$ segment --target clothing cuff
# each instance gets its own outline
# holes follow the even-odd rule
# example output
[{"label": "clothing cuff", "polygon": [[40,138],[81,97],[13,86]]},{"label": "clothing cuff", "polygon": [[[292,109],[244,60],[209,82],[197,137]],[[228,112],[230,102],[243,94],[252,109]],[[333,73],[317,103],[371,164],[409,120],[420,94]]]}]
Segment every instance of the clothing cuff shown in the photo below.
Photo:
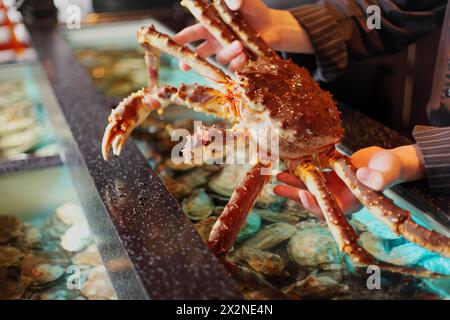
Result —
[{"label": "clothing cuff", "polygon": [[422,157],[430,187],[433,191],[445,193],[450,193],[450,127],[445,127],[441,128],[425,126],[416,126],[413,131],[413,136],[416,141],[422,156]]},{"label": "clothing cuff", "polygon": [[314,77],[318,80],[326,82],[334,80],[344,72],[347,66],[348,60],[347,48],[343,37],[339,31],[338,25],[329,11],[323,4],[312,4],[310,5],[303,5],[289,10],[302,26],[308,34],[315,52],[315,56],[318,68]]}]

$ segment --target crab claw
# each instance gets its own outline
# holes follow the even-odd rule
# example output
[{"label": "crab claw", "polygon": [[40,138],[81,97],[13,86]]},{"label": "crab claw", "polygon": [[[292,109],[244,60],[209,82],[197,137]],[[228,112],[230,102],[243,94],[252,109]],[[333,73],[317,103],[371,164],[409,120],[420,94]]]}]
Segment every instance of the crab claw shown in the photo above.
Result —
[{"label": "crab claw", "polygon": [[102,142],[102,154],[104,159],[108,161],[111,145],[113,150],[114,155],[119,156],[127,139],[136,126],[137,126],[145,120],[151,111],[160,107],[161,105],[158,101],[150,96],[147,89],[144,89],[132,94],[123,100],[116,109],[112,110],[111,114],[109,117],[109,123],[106,127]]},{"label": "crab claw", "polygon": [[104,160],[109,160],[109,153],[112,145],[114,155],[119,156],[126,140],[131,132],[131,130],[122,130],[122,126],[118,123],[113,121],[108,124],[105,130],[102,143],[102,153]]}]

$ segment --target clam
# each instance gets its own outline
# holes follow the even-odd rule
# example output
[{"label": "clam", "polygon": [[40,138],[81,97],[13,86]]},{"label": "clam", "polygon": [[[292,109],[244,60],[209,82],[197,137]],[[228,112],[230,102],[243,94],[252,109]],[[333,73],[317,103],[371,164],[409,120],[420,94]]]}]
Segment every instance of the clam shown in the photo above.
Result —
[{"label": "clam", "polygon": [[164,166],[174,171],[185,172],[194,168],[196,167],[192,164],[186,163],[180,163],[178,164],[173,162],[172,159],[169,158],[164,161]]},{"label": "clam", "polygon": [[70,226],[74,224],[87,224],[83,211],[80,205],[69,202],[67,202],[57,208],[56,208],[55,212],[58,219],[62,221],[65,224]]},{"label": "clam", "polygon": [[4,246],[0,246],[0,268],[4,267],[5,268],[12,266],[20,265],[21,260],[23,259],[24,255],[20,250],[14,247]]},{"label": "clam", "polygon": [[56,214],[51,214],[47,219],[43,228],[43,232],[47,237],[48,238],[55,240],[59,240],[62,235],[66,232],[69,227],[70,226],[66,224],[59,219]]},{"label": "clam", "polygon": [[313,227],[308,229],[302,229],[296,232],[289,241],[288,248],[288,252],[294,262],[301,266],[326,268],[331,266],[335,267],[340,265],[342,262],[342,257],[332,235],[327,229],[320,227]]},{"label": "clam", "polygon": [[382,239],[376,236],[370,232],[368,231],[367,231],[362,233],[359,237],[359,241],[364,248],[370,253],[376,257],[380,258],[384,256],[386,252],[385,243]]},{"label": "clam", "polygon": [[349,222],[350,224],[354,229],[357,233],[361,233],[367,231],[367,226],[360,221],[356,219],[351,219]]},{"label": "clam", "polygon": [[[207,183],[208,179],[215,171],[204,166],[205,167],[197,168],[191,170],[185,174],[175,179],[167,175],[163,176],[164,183],[169,191],[173,194],[175,198],[180,199],[191,194],[192,190],[203,186]],[[214,168],[218,166],[209,166]]]},{"label": "clam", "polygon": [[182,203],[182,207],[185,213],[190,219],[195,221],[204,219],[211,215],[214,209],[214,205],[213,201],[210,196],[206,193],[204,189],[195,189],[187,198],[183,199]]},{"label": "clam", "polygon": [[307,298],[311,299],[318,298],[323,299],[332,298],[339,295],[345,294],[349,292],[349,287],[340,283],[334,279],[328,276],[322,275],[309,275],[304,279],[300,280],[289,286],[282,289],[285,294],[292,294],[297,295],[303,298]]},{"label": "clam", "polygon": [[21,248],[25,250],[32,249],[42,249],[43,245],[43,236],[40,230],[27,224],[25,224],[25,229],[22,236],[19,238],[18,245]]},{"label": "clam", "polygon": [[258,232],[261,227],[261,217],[252,211],[246,218],[246,222],[242,227],[238,234],[236,241],[241,241],[248,238],[252,236],[257,232]]},{"label": "clam", "polygon": [[81,288],[81,292],[89,299],[96,300],[108,299],[109,300],[116,300],[117,298],[115,290],[112,285],[108,275],[104,266],[98,266],[88,271],[87,280],[83,284]]},{"label": "clam", "polygon": [[326,223],[318,219],[314,218],[315,219],[311,219],[303,221],[297,224],[296,226],[298,230],[305,230],[315,228],[327,228]]},{"label": "clam", "polygon": [[[220,172],[212,177],[208,183],[208,188],[218,195],[226,198],[227,200],[230,196],[239,183],[245,176],[250,167],[249,165],[228,165],[223,168]],[[263,208],[267,208],[272,204],[277,202],[280,199],[274,195],[272,191],[273,188],[273,184],[266,184],[263,188],[260,194],[256,200],[256,206]]]},{"label": "clam", "polygon": [[241,180],[245,177],[246,173],[250,168],[249,165],[228,165],[223,168],[220,172],[212,177],[208,183],[208,186],[211,190],[220,195],[229,198],[236,187]]},{"label": "clam", "polygon": [[17,218],[17,217],[5,215],[6,216],[0,216],[0,244],[6,243],[19,237],[22,233],[22,229],[23,225],[20,219]]},{"label": "clam", "polygon": [[286,263],[280,255],[271,252],[250,247],[243,247],[239,254],[240,258],[246,261],[251,268],[255,271],[261,273],[265,275],[281,275],[286,266]]},{"label": "clam", "polygon": [[90,232],[88,227],[86,224],[82,224],[76,223],[69,228],[64,234],[61,238],[61,244],[60,242],[61,247],[67,251],[72,252],[77,252],[83,250],[86,246],[92,242],[92,240],[90,236]]},{"label": "clam", "polygon": [[25,256],[21,264],[21,272],[23,276],[31,280],[30,287],[35,288],[42,288],[62,278],[65,274],[68,263],[68,258],[58,252],[34,252]]},{"label": "clam", "polygon": [[300,221],[300,217],[294,213],[284,212],[278,212],[268,209],[261,209],[255,208],[251,211],[253,212],[261,217],[261,219],[265,221],[270,223],[281,222],[285,222],[290,224],[294,224],[299,222]]},{"label": "clam", "polygon": [[273,223],[275,224],[268,225],[263,228],[251,238],[247,240],[243,243],[241,247],[249,247],[264,250],[270,249],[276,246],[282,242],[290,238],[297,230],[294,226],[286,223]]},{"label": "clam", "polygon": [[85,249],[85,250],[74,255],[71,259],[72,263],[76,265],[89,265],[94,266],[101,265],[102,263],[102,259],[96,245],[92,244]]}]

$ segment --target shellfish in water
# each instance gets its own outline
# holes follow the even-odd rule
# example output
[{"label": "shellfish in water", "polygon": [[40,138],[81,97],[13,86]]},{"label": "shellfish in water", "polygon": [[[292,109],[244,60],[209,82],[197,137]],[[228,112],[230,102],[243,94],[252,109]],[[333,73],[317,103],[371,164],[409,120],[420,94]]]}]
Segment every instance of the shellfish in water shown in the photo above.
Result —
[{"label": "shellfish in water", "polygon": [[288,246],[288,252],[292,259],[300,266],[313,267],[327,267],[333,265],[337,266],[341,264],[342,260],[342,257],[334,239],[330,232],[326,229],[321,227],[312,227],[312,228],[300,230],[295,233],[290,240]]},{"label": "shellfish in water", "polygon": [[250,247],[258,249],[265,250],[272,248],[276,246],[282,242],[290,238],[297,230],[294,226],[286,223],[273,223],[275,224],[268,225],[263,228],[254,236],[243,243],[241,247]]},{"label": "shellfish in water", "polygon": [[186,198],[182,201],[182,207],[186,215],[192,220],[201,220],[208,217],[212,214],[214,209],[214,205],[213,201],[210,196],[206,193],[204,189],[197,189],[192,192],[190,196]]},{"label": "shellfish in water", "polygon": [[64,255],[58,252],[34,252],[25,256],[21,264],[21,271],[23,276],[31,279],[30,287],[39,288],[45,287],[63,277],[69,262],[68,258]]},{"label": "shellfish in water", "polygon": [[337,295],[348,293],[349,287],[346,285],[341,284],[334,279],[328,276],[322,275],[310,275],[303,279],[298,281],[282,290],[285,294],[294,294],[299,296],[303,298],[310,298],[308,299],[321,298],[319,299],[329,298],[333,297]]},{"label": "shellfish in water", "polygon": [[109,277],[104,266],[98,266],[93,269],[89,271],[88,277],[82,286],[81,291],[88,299],[93,300],[104,300],[102,299],[116,300],[117,298],[115,290],[112,285],[110,281]]}]

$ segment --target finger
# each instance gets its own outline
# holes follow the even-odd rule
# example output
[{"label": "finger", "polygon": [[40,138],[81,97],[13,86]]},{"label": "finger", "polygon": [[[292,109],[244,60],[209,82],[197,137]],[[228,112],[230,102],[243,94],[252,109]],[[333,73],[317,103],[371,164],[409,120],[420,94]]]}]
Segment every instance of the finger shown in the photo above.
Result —
[{"label": "finger", "polygon": [[359,181],[368,187],[377,191],[381,191],[385,189],[386,188],[388,183],[387,182],[382,173],[376,170],[366,167],[362,167],[357,170],[356,175]]},{"label": "finger", "polygon": [[278,185],[273,188],[273,192],[277,195],[294,201],[296,202],[300,202],[301,201],[299,197],[299,191],[300,189],[294,187],[283,185]]},{"label": "finger", "polygon": [[304,190],[299,190],[298,193],[300,200],[301,203],[306,209],[319,217],[323,217],[322,211],[321,210],[316,200],[312,194],[308,191]]},{"label": "finger", "polygon": [[381,150],[373,155],[369,161],[367,167],[358,168],[357,175],[358,180],[367,186],[377,191],[381,191],[400,181],[401,176],[401,162],[394,154],[387,150]]},{"label": "finger", "polygon": [[344,214],[350,214],[359,211],[362,205],[345,184],[338,176],[333,170],[327,174],[326,178],[327,182],[327,186],[329,190],[333,195],[336,200],[337,204]]},{"label": "finger", "polygon": [[291,186],[296,187],[302,189],[306,189],[306,188],[302,181],[297,177],[289,173],[285,172],[281,172],[276,176],[279,181]]},{"label": "finger", "polygon": [[243,0],[225,0],[225,2],[230,9],[234,11],[235,11],[239,10],[242,6],[243,2]]},{"label": "finger", "polygon": [[[204,58],[212,55],[216,53],[221,47],[217,40],[210,38],[198,46],[195,50],[198,54],[200,56]],[[179,68],[184,71],[188,71],[192,68],[190,66],[182,61],[179,61]]]},{"label": "finger", "polygon": [[217,53],[216,58],[217,61],[222,64],[225,65],[229,64],[233,59],[237,58],[237,56],[243,52],[243,47],[242,43],[238,40],[235,40],[229,45],[225,47]]},{"label": "finger", "polygon": [[209,31],[202,25],[202,24],[198,23],[197,24],[187,27],[175,35],[172,39],[176,42],[181,45],[195,41],[199,40],[203,40],[207,39],[210,35]]},{"label": "finger", "polygon": [[214,39],[210,39],[200,44],[195,50],[199,56],[204,57],[202,58],[208,57],[214,54],[219,51],[221,47],[217,40]]},{"label": "finger", "polygon": [[228,68],[230,71],[235,72],[235,71],[240,69],[246,65],[247,59],[244,53],[241,53],[229,63]]},{"label": "finger", "polygon": [[315,199],[308,191],[289,186],[282,185],[274,186],[273,192],[277,195],[300,203],[308,210],[314,214],[318,216],[322,216],[321,211]]}]

